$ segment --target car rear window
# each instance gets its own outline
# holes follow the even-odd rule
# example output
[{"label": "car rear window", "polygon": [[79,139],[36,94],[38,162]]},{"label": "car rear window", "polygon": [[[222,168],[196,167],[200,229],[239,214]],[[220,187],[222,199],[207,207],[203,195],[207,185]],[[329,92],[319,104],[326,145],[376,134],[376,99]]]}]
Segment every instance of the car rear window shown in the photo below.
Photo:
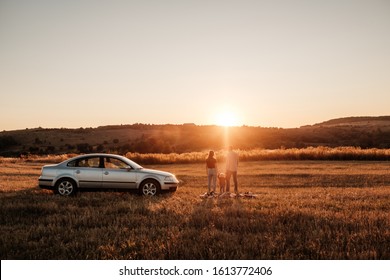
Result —
[{"label": "car rear window", "polygon": [[82,167],[99,168],[100,166],[100,158],[98,157],[90,157],[88,158],[84,158],[72,161],[71,161],[66,165],[69,167]]}]

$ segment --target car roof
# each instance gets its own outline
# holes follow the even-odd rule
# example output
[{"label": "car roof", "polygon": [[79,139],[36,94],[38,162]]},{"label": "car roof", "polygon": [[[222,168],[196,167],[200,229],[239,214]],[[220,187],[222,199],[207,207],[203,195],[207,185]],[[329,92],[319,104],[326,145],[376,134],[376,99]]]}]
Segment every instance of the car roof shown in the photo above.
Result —
[{"label": "car roof", "polygon": [[120,157],[124,157],[122,156],[117,154],[101,153],[91,153],[87,154],[83,154],[75,157],[93,156],[107,156]]},{"label": "car roof", "polygon": [[89,154],[84,154],[73,157],[66,160],[63,162],[67,162],[83,158],[88,157],[111,157],[122,158],[126,158],[126,157],[119,155],[115,154],[101,153],[91,153]]}]

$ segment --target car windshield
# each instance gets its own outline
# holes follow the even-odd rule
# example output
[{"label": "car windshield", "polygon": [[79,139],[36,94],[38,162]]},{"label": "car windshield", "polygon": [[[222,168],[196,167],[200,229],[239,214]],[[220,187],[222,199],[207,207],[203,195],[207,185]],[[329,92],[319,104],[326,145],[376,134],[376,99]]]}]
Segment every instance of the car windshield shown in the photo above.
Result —
[{"label": "car windshield", "polygon": [[133,168],[136,169],[142,169],[144,168],[140,165],[129,159],[125,157],[121,157],[123,158],[123,162],[124,161]]}]

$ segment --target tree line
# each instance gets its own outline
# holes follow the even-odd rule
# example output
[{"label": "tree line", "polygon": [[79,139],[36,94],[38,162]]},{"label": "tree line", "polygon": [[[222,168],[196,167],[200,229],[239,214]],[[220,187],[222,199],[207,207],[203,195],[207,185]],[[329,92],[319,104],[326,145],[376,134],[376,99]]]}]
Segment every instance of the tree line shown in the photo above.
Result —
[{"label": "tree line", "polygon": [[[0,133],[0,156],[15,156],[28,153],[33,154],[87,153],[94,152],[113,152],[122,154],[131,153],[160,153],[164,154],[196,152],[211,149],[219,150],[231,145],[238,149],[244,150],[263,149],[283,149],[317,147],[321,146],[330,147],[339,147],[344,146],[366,148],[390,149],[390,126],[354,126],[350,125],[338,126],[323,126],[319,125],[290,129],[254,127],[246,126],[228,128],[215,126],[177,125],[157,125],[135,124],[122,126],[113,126],[83,129],[43,129],[20,131],[14,134],[5,132]],[[28,142],[27,137],[28,133],[34,134],[34,138]]]}]

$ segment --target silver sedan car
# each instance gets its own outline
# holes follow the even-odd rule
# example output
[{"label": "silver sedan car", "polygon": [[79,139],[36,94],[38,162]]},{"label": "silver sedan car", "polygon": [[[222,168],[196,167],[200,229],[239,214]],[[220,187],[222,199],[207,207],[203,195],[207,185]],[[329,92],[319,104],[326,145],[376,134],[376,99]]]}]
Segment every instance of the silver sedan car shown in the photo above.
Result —
[{"label": "silver sedan car", "polygon": [[144,168],[136,163],[125,157],[111,154],[102,154],[91,154],[78,156],[54,165],[46,165],[42,167],[41,174],[39,178],[39,185],[41,188],[52,189],[57,193],[63,196],[68,196],[73,194],[79,189],[131,189],[138,190],[140,194],[148,196],[153,196],[164,190],[169,191],[176,191],[179,182],[173,174],[166,172]]}]

